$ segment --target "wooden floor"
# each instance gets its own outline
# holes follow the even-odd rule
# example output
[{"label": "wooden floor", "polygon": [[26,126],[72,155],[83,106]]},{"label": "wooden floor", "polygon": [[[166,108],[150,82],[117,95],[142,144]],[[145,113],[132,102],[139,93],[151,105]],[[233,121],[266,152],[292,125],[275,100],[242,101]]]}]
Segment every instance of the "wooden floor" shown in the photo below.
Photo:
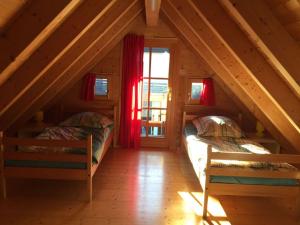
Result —
[{"label": "wooden floor", "polygon": [[91,204],[85,203],[85,185],[81,182],[34,180],[8,180],[8,199],[0,201],[0,225],[7,225],[86,225],[121,225],[125,224],[132,225],[138,224],[153,225],[167,224],[172,225],[194,225],[203,224],[232,225],[271,225],[275,224],[286,225],[296,225],[292,199],[279,200],[267,198],[241,197],[230,197],[210,198],[209,205],[210,221],[204,223],[201,219],[201,189],[188,160],[184,155],[169,152],[147,151],[110,150],[96,174],[94,181],[94,199]]}]

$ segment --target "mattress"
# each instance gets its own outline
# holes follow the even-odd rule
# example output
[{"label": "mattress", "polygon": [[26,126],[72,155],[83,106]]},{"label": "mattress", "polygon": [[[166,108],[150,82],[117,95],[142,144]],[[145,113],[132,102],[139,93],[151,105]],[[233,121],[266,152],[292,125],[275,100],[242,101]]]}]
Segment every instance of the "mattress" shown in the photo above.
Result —
[{"label": "mattress", "polygon": [[[44,161],[22,160],[5,160],[5,166],[10,167],[20,167],[43,168],[50,168],[73,169],[86,169],[87,166],[86,163],[74,162],[62,162]],[[93,163],[95,164],[99,162],[99,159],[103,150],[103,146],[113,130],[113,126],[109,126],[104,129],[92,129],[94,130],[85,129],[79,133],[81,134],[83,140],[90,132],[93,137]],[[80,149],[65,149],[63,150],[75,154],[82,154],[86,150]],[[40,152],[46,149],[39,148],[35,149],[35,148],[24,150],[21,151],[32,152]],[[64,132],[68,129],[63,128]],[[82,135],[85,133],[87,135]]]},{"label": "mattress", "polygon": [[[250,143],[254,146],[253,142],[246,139],[222,140],[218,142],[211,138],[202,138],[197,136],[197,130],[193,124],[189,123],[185,125],[184,133],[187,144],[188,150],[187,148],[188,155],[193,166],[195,172],[197,176],[200,180],[205,178],[205,161],[203,160],[206,156],[206,151],[208,143],[213,145],[213,151],[219,151],[221,146],[226,146],[223,148],[235,147],[235,151],[239,151],[244,152],[248,149],[243,149],[239,143]],[[242,177],[224,176],[210,176],[210,182],[213,183],[236,184],[259,185],[287,186],[294,186],[299,185],[298,181],[294,179],[268,178]],[[270,165],[266,163],[244,162],[241,164],[236,164],[236,161],[231,162],[227,161],[226,163],[217,160],[214,162],[212,162],[212,166],[221,168],[229,166],[234,167],[249,168],[256,169],[287,170],[291,170],[295,168],[287,164],[275,164]],[[257,143],[258,149],[260,151],[268,151],[258,144]],[[230,143],[227,147],[226,143]]]}]

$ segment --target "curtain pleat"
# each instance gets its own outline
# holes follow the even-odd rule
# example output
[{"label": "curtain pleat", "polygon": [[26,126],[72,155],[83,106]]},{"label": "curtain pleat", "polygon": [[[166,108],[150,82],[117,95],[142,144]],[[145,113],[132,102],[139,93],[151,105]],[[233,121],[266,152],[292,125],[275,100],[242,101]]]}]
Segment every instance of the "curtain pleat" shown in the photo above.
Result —
[{"label": "curtain pleat", "polygon": [[94,100],[95,94],[95,90],[96,74],[90,73],[84,77],[84,78],[82,86],[81,95],[81,99],[86,101],[90,101]]},{"label": "curtain pleat", "polygon": [[202,91],[200,95],[200,105],[210,106],[214,106],[215,104],[215,98],[214,89],[213,80],[210,78],[206,78],[204,79],[203,80],[203,87]]},{"label": "curtain pleat", "polygon": [[140,144],[141,122],[141,92],[143,77],[143,64],[144,42],[144,36],[138,36],[133,34],[129,34],[124,38],[123,51],[122,79],[121,96],[121,106],[120,127],[119,144],[124,148],[131,148],[135,149],[139,148]]}]

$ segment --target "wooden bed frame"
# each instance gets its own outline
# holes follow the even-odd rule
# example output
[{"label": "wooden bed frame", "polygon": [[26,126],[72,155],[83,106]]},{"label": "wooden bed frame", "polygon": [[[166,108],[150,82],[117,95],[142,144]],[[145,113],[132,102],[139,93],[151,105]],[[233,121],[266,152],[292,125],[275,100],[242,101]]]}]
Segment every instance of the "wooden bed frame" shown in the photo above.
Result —
[{"label": "wooden bed frame", "polygon": [[[93,177],[102,159],[112,143],[115,129],[114,128],[103,145],[98,164],[92,164],[92,134],[85,140],[42,140],[31,138],[23,138],[5,137],[1,131],[0,134],[0,173],[3,198],[6,198],[6,178],[24,178],[47,179],[76,180],[84,180],[87,184],[87,197],[88,201],[92,201],[92,183]],[[86,163],[86,169],[76,169],[54,168],[42,168],[7,166],[4,165],[5,160],[25,160],[42,161],[74,163]],[[63,147],[82,148],[86,149],[87,154],[83,155],[67,153],[55,152],[51,153],[47,152],[39,152],[35,153],[10,151],[5,148],[14,146],[34,146],[57,147]],[[73,113],[68,112],[69,115],[77,112],[89,111],[98,112],[107,115],[113,116],[115,122],[116,114],[116,107],[112,106],[112,107],[103,109],[99,108],[75,109],[72,110]]]},{"label": "wooden bed frame", "polygon": [[[208,144],[207,149],[206,176],[204,180],[199,179],[203,192],[204,199],[203,200],[203,218],[207,218],[207,213],[208,195],[227,195],[250,196],[281,197],[291,197],[296,199],[296,208],[297,216],[298,220],[300,216],[300,186],[279,186],[257,185],[234,184],[214,183],[210,183],[210,176],[228,176],[249,177],[272,178],[278,178],[295,179],[300,180],[300,171],[294,171],[283,172],[279,171],[268,171],[260,170],[254,171],[249,169],[229,168],[217,168],[211,166],[211,160],[232,160],[249,161],[264,162],[281,163],[300,164],[300,155],[286,154],[279,154],[261,155],[245,153],[236,153],[212,152],[212,146]],[[183,116],[183,124],[182,129],[184,129],[186,122],[190,121],[197,117],[207,115],[223,115],[229,117],[231,114],[218,112],[216,114],[212,114],[184,111]],[[182,136],[182,149],[183,147],[189,156],[189,150],[184,133]],[[237,117],[241,119],[241,116]]]}]

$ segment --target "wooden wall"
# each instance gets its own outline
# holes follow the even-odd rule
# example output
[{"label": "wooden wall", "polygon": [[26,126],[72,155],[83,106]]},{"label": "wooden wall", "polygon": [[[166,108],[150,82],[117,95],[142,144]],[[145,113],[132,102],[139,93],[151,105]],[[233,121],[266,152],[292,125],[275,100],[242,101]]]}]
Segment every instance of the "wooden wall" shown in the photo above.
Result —
[{"label": "wooden wall", "polygon": [[[182,116],[182,110],[187,92],[185,85],[187,78],[203,78],[212,77],[215,81],[216,107],[235,113],[241,112],[245,115],[244,124],[244,129],[250,131],[254,129],[255,119],[243,105],[239,101],[236,97],[232,95],[231,91],[224,86],[215,76],[213,70],[206,64],[204,60],[196,56],[170,29],[167,25],[160,20],[158,27],[146,27],[144,16],[141,16],[136,19],[134,29],[130,32],[142,35],[149,39],[176,39],[178,44],[177,45],[175,56],[175,69],[173,74],[170,75],[174,78],[173,93],[173,98],[176,110],[172,113],[176,113],[174,117],[174,121],[180,121]],[[90,72],[99,73],[111,74],[112,86],[112,91],[110,97],[115,104],[119,105],[121,76],[120,74],[121,70],[122,44],[121,42],[113,48],[111,52],[94,67]],[[74,107],[85,104],[93,106],[104,103],[100,101],[86,102],[80,100],[80,93],[82,81],[78,81],[71,89],[67,90],[62,97],[60,102],[58,102],[50,108],[51,112],[58,105],[62,104],[65,107]],[[174,136],[180,137],[181,132],[181,123],[176,122],[176,131]]]}]

